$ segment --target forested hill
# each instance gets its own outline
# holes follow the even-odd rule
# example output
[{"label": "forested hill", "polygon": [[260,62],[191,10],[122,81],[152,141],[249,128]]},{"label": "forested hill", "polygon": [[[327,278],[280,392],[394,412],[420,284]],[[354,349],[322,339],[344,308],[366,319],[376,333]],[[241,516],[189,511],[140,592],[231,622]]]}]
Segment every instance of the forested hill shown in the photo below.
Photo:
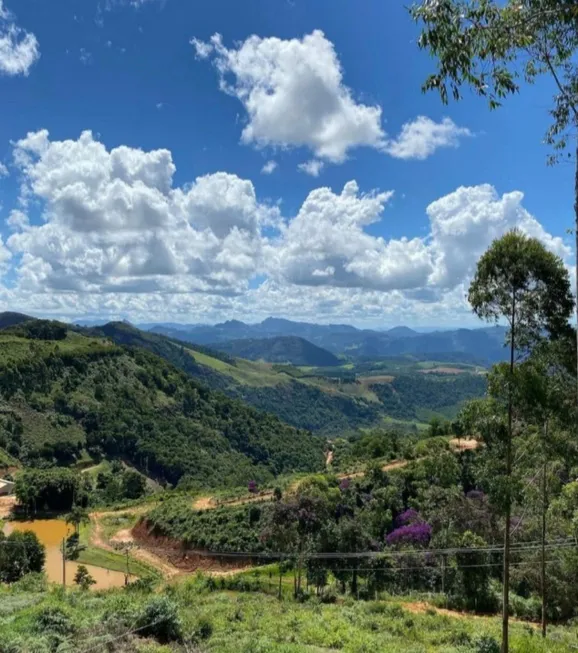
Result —
[{"label": "forested hill", "polygon": [[212,349],[226,352],[236,357],[252,360],[262,360],[274,363],[287,363],[298,366],[327,367],[338,366],[342,363],[334,354],[302,338],[294,336],[280,336],[269,338],[254,338],[229,341],[211,345]]},{"label": "forested hill", "polygon": [[164,360],[142,349],[119,346],[106,339],[85,336],[55,323],[32,320],[0,332],[0,448],[27,465],[69,464],[81,457],[122,458],[156,478],[176,483],[185,475],[198,484],[207,486],[240,485],[252,479],[265,480],[279,473],[296,470],[309,471],[318,469],[323,465],[322,442],[309,434],[286,425],[273,416],[261,413],[200,384]]},{"label": "forested hill", "polygon": [[273,413],[290,425],[333,436],[380,424],[384,418],[404,421],[410,423],[427,421],[433,416],[454,418],[462,401],[484,395],[486,387],[485,377],[471,368],[447,368],[451,373],[436,373],[436,369],[443,369],[436,363],[432,369],[421,366],[427,364],[402,358],[392,363],[395,369],[391,375],[389,368],[383,370],[380,362],[375,369],[373,364],[365,363],[352,370],[350,366],[308,369],[287,365],[279,365],[236,358],[203,346],[182,342],[157,333],[142,331],[126,323],[114,322],[82,332],[110,338],[116,343],[147,349],[162,357],[211,388],[221,390],[231,397],[238,398],[261,410]]}]

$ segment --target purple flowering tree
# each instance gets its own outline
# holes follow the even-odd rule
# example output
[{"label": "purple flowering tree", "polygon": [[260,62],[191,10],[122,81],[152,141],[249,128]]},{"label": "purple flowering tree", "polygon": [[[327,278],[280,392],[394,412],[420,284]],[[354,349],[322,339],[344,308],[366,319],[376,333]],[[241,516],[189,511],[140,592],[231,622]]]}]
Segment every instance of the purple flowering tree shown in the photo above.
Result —
[{"label": "purple flowering tree", "polygon": [[402,513],[396,518],[395,523],[396,527],[406,526],[412,524],[422,521],[418,512],[414,509],[411,508],[406,510]]},{"label": "purple flowering tree", "polygon": [[257,482],[253,480],[252,480],[248,482],[248,491],[253,494],[256,494],[258,490]]},{"label": "purple flowering tree", "polygon": [[407,546],[424,547],[428,546],[431,539],[432,529],[430,525],[424,522],[419,522],[401,526],[390,533],[386,538],[386,542],[388,546],[397,547]]}]

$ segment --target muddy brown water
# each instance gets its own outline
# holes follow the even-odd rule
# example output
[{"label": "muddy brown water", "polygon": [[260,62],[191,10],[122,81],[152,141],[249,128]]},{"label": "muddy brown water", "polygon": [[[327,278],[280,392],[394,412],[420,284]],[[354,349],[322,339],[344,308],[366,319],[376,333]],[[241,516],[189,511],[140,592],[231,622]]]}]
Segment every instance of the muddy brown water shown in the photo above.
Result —
[{"label": "muddy brown water", "polygon": [[[44,570],[50,582],[62,583],[63,577],[63,570],[61,550],[62,539],[73,531],[71,526],[66,524],[64,520],[54,519],[40,519],[32,521],[9,521],[5,523],[4,531],[7,535],[14,531],[33,531],[46,548],[46,558]],[[122,572],[110,570],[92,565],[85,565],[89,572],[96,582],[92,587],[96,589],[106,589],[123,586],[125,582],[125,576]],[[66,561],[66,585],[73,585],[76,572],[80,563],[72,561]]]}]

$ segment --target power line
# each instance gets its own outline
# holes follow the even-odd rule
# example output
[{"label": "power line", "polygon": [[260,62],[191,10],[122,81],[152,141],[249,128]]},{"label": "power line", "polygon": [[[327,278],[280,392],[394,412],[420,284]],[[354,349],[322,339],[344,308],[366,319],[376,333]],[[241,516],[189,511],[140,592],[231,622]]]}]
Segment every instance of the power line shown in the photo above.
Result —
[{"label": "power line", "polygon": [[[401,557],[409,555],[446,555],[484,553],[503,553],[503,546],[491,545],[486,547],[433,549],[408,549],[393,551],[331,552],[316,552],[310,553],[306,557],[310,559],[359,558],[376,558]],[[212,552],[192,550],[186,550],[187,555],[203,557],[217,557],[272,559],[294,557],[298,553],[284,552],[244,552],[240,551],[230,552]],[[537,540],[512,546],[511,554],[539,550],[542,546],[541,541]],[[575,538],[561,538],[546,543],[546,548],[570,548],[577,545]]]}]

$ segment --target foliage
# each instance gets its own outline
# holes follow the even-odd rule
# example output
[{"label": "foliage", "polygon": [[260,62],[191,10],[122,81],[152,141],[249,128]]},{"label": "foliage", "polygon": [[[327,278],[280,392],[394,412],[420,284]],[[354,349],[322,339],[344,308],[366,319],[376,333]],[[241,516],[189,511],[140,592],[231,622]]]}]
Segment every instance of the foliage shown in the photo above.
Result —
[{"label": "foliage", "polygon": [[6,537],[0,529],[0,582],[14,583],[32,572],[42,572],[45,560],[45,548],[32,531],[15,531]]},{"label": "foliage", "polygon": [[187,548],[205,550],[216,552],[235,552],[239,551],[258,552],[263,550],[263,546],[259,539],[259,531],[267,510],[256,519],[250,504],[236,507],[223,507],[208,511],[193,511],[190,506],[190,500],[182,499],[173,499],[160,505],[147,514],[146,521],[153,534],[161,534],[183,542]]},{"label": "foliage", "polygon": [[96,583],[95,579],[91,576],[87,568],[83,565],[78,565],[76,573],[74,577],[74,583],[79,586],[83,590],[89,590],[90,586]]},{"label": "foliage", "polygon": [[484,320],[496,322],[501,319],[507,320],[514,339],[514,347],[519,351],[524,351],[543,337],[544,331],[554,338],[569,332],[568,320],[575,304],[571,293],[569,276],[562,260],[544,247],[538,239],[526,237],[521,231],[513,230],[494,242],[478,263],[475,276],[470,286],[468,297],[474,313]]},{"label": "foliage", "polygon": [[[432,610],[411,614],[402,601],[383,595],[380,600],[330,602],[334,590],[327,591],[328,602],[313,599],[303,603],[279,600],[262,592],[235,589],[224,591],[219,587],[233,581],[229,577],[214,580],[216,588],[209,590],[205,580],[190,579],[164,589],[158,594],[136,589],[128,591],[121,589],[104,592],[23,592],[14,588],[0,587],[0,603],[2,607],[0,649],[4,653],[47,653],[51,650],[47,638],[49,633],[60,638],[60,650],[78,653],[91,647],[104,648],[110,653],[125,653],[135,651],[183,653],[200,649],[222,653],[247,653],[255,651],[304,653],[311,650],[372,651],[391,653],[406,650],[436,653],[495,652],[493,648],[475,648],[479,642],[495,640],[499,630],[494,619],[452,618]],[[557,628],[556,637],[545,641],[529,631],[527,625],[516,623],[512,625],[512,649],[526,653],[562,653],[569,650],[575,641],[575,627]],[[160,642],[167,633],[150,633],[146,630],[125,634],[136,629],[135,623],[146,613],[143,625],[154,623],[153,615],[174,617],[175,610],[182,638],[163,646]],[[170,606],[158,606],[158,599],[166,599]],[[247,586],[256,584],[249,578],[244,581]],[[262,579],[261,588],[267,587],[267,581]],[[154,610],[149,607],[154,599],[156,604]]]},{"label": "foliage", "polygon": [[439,411],[462,403],[467,400],[484,395],[486,388],[485,377],[481,375],[465,374],[452,375],[436,374],[402,374],[395,377],[391,384],[378,384],[370,386],[384,406],[387,414],[400,419],[416,419],[419,409],[428,409],[432,411]]},{"label": "foliage", "polygon": [[63,511],[70,510],[75,503],[82,504],[87,498],[83,491],[81,480],[78,475],[71,470],[59,468],[51,469],[25,469],[17,475],[15,485],[15,493],[20,503],[30,510],[42,510]]},{"label": "foliage", "polygon": [[[146,349],[165,359],[205,385],[239,399],[261,410],[275,414],[285,423],[315,432],[342,435],[379,422],[382,415],[415,420],[420,409],[448,411],[453,414],[458,404],[465,399],[482,395],[485,391],[484,376],[467,373],[457,375],[423,374],[413,369],[416,359],[401,359],[404,377],[394,389],[376,384],[369,393],[356,374],[368,372],[382,364],[377,362],[357,364],[354,370],[332,367],[317,368],[309,372],[289,365],[272,365],[238,360],[195,344],[191,345],[157,333],[144,332],[124,323],[110,323],[102,327],[87,331],[93,335],[106,335],[119,344]],[[175,332],[176,337],[185,337],[181,332]],[[219,347],[227,347],[229,343],[219,343]]]},{"label": "foliage", "polygon": [[31,340],[62,341],[67,337],[67,325],[56,321],[33,319],[29,319],[17,325],[6,328],[3,332],[14,334]]},{"label": "foliage", "polygon": [[546,139],[560,151],[566,146],[567,132],[576,122],[578,107],[576,92],[578,84],[578,72],[574,55],[578,47],[578,32],[576,28],[576,8],[574,3],[555,0],[528,0],[499,3],[494,0],[451,0],[440,3],[423,2],[413,5],[411,10],[413,17],[424,26],[418,43],[438,59],[438,71],[426,79],[424,90],[438,90],[444,103],[448,101],[448,91],[457,100],[461,97],[461,87],[467,85],[482,97],[487,98],[490,108],[496,108],[506,96],[520,91],[520,77],[532,83],[538,76],[544,74],[551,76],[557,89],[550,112],[553,120]]},{"label": "foliage", "polygon": [[420,547],[427,546],[431,540],[432,530],[431,526],[427,523],[419,522],[401,526],[390,533],[386,539],[388,545],[393,547],[400,546],[413,546]]},{"label": "foliage", "polygon": [[[160,359],[142,350],[130,350],[74,335],[74,344],[56,351],[53,346],[2,365],[0,359],[0,391],[17,414],[35,398],[43,398],[30,413],[68,421],[78,427],[84,445],[93,456],[123,457],[148,474],[175,485],[185,473],[202,485],[218,485],[226,477],[231,485],[238,485],[252,478],[262,481],[287,471],[312,471],[322,465],[322,444],[303,431],[297,431],[269,415],[265,415],[208,390]],[[39,433],[23,419],[21,441],[28,443],[24,453],[20,444],[19,457],[39,467],[53,464],[54,450],[47,454]],[[142,488],[141,481],[133,477],[121,493],[125,496],[137,496]],[[72,504],[68,497],[61,508],[68,510]],[[72,451],[72,459],[79,455],[79,449]],[[33,500],[25,498],[28,506]]]},{"label": "foliage", "polygon": [[143,608],[138,616],[136,626],[139,630],[140,637],[153,637],[162,643],[182,640],[182,625],[178,613],[178,606],[170,600],[168,596],[155,596],[149,600]]},{"label": "foliage", "polygon": [[87,510],[81,506],[77,505],[72,507],[71,512],[66,515],[65,518],[66,523],[74,526],[75,532],[78,536],[79,530],[81,525],[89,523],[89,515]]}]

